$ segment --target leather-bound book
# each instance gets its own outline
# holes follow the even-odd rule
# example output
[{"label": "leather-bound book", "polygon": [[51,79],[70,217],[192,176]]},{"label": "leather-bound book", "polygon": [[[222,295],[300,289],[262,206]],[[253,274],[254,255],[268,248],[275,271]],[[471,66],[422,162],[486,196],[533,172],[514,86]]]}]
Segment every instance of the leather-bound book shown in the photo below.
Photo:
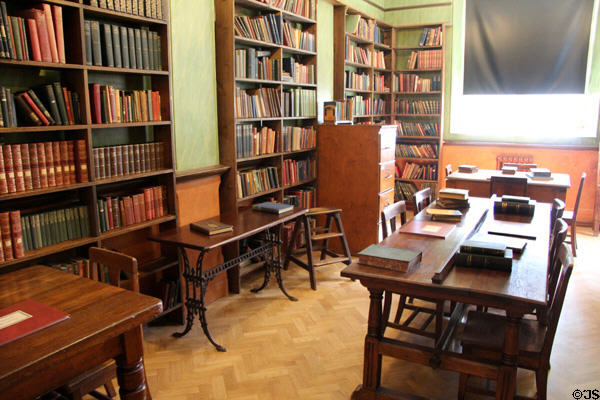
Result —
[{"label": "leather-bound book", "polygon": [[63,171],[60,152],[60,145],[58,141],[50,142],[52,147],[53,159],[53,163],[55,172],[55,176],[56,186],[63,186],[64,184]]},{"label": "leather-bound book", "polygon": [[37,150],[37,157],[39,169],[40,180],[40,184],[41,188],[45,188],[49,187],[48,178],[48,174],[46,162],[45,147],[43,142],[35,143]]},{"label": "leather-bound book", "polygon": [[65,126],[70,124],[67,112],[65,99],[63,90],[62,86],[60,82],[54,82],[53,85],[54,96],[55,96],[57,106],[61,117],[61,120]]},{"label": "leather-bound book", "polygon": [[4,167],[6,175],[8,193],[12,193],[16,192],[15,176],[14,169],[14,165],[12,156],[11,145],[3,145],[2,148],[4,160]]},{"label": "leather-bound book", "polygon": [[37,26],[36,22],[34,18],[26,18],[31,47],[31,56],[34,61],[42,61],[41,51],[40,46],[39,38],[37,30]]},{"label": "leather-bound book", "polygon": [[54,164],[54,160],[52,148],[52,142],[44,142],[45,163],[46,167],[48,184],[49,187],[55,187],[56,185],[55,171]]},{"label": "leather-bound book", "polygon": [[49,4],[43,3],[35,7],[42,11],[45,19],[48,36],[48,40],[50,48],[50,52],[52,60],[52,62],[58,63],[59,59],[55,31],[51,8]]},{"label": "leather-bound book", "polygon": [[10,221],[13,250],[14,257],[18,259],[24,257],[24,251],[23,232],[21,222],[21,218],[20,211],[10,211],[9,214]]},{"label": "leather-bound book", "polygon": [[78,182],[83,183],[89,181],[87,161],[87,151],[86,144],[85,140],[76,140],[75,144],[76,170],[76,177]]},{"label": "leather-bound book", "polygon": [[76,183],[75,181],[71,181],[70,172],[70,168],[68,160],[68,142],[63,140],[59,142],[59,151],[60,163],[62,171],[63,179],[63,184],[67,185]]},{"label": "leather-bound book", "polygon": [[26,93],[43,115],[48,121],[50,125],[54,125],[57,123],[56,122],[46,107],[41,101],[40,99],[35,92],[31,89],[26,92]]},{"label": "leather-bound book", "polygon": [[19,116],[19,120],[24,122],[30,125],[39,126],[43,125],[39,118],[36,114],[29,106],[22,95],[15,95],[14,99]]},{"label": "leather-bound book", "polygon": [[[37,143],[32,143],[28,145],[30,167],[31,169],[31,176],[33,189],[39,189],[43,186],[41,186],[39,164],[37,152]],[[23,153],[23,147],[22,150]]]},{"label": "leather-bound book", "polygon": [[8,192],[7,175],[6,175],[4,163],[3,148],[3,147],[7,145],[1,145],[0,143],[0,194],[7,194]]},{"label": "leather-bound book", "polygon": [[76,178],[75,149],[75,141],[71,140],[72,141],[68,141],[68,161],[69,167],[70,181],[73,183],[78,182]]},{"label": "leather-bound book", "polygon": [[150,145],[147,143],[143,143],[145,144],[142,144],[144,151],[143,149],[144,159],[144,171],[147,172],[153,170],[152,165],[153,165],[152,160],[150,149]]},{"label": "leather-bound book", "polygon": [[152,193],[152,189],[150,188],[146,188],[143,190],[144,208],[145,216],[146,220],[151,220],[153,219],[153,215],[152,208],[153,210]]},{"label": "leather-bound book", "polygon": [[84,23],[85,50],[85,64],[88,65],[92,65],[93,63],[92,52],[92,46],[91,25],[91,21],[89,20],[85,20]]},{"label": "leather-bound book", "polygon": [[0,233],[2,237],[2,244],[5,262],[14,259],[12,241],[9,212],[2,212],[0,215]]},{"label": "leather-bound book", "polygon": [[66,124],[66,121],[62,121],[55,95],[53,85],[44,85],[42,88],[43,95],[44,95],[49,106],[49,111],[56,124],[57,125],[61,125]]},{"label": "leather-bound book", "polygon": [[15,187],[17,192],[25,191],[25,186],[23,170],[23,166],[21,152],[21,148],[19,144],[10,145],[12,156],[13,165],[15,180]]},{"label": "leather-bound book", "polygon": [[23,92],[16,95],[18,97],[22,97],[25,101],[30,110],[32,110],[41,123],[42,125],[46,126],[50,125],[50,121],[46,117],[42,111],[38,106],[33,100],[31,97],[28,92]]},{"label": "leather-bound book", "polygon": [[52,14],[55,31],[56,37],[56,41],[59,63],[66,63],[66,58],[64,41],[63,22],[62,11],[62,7],[56,5],[52,5]]}]

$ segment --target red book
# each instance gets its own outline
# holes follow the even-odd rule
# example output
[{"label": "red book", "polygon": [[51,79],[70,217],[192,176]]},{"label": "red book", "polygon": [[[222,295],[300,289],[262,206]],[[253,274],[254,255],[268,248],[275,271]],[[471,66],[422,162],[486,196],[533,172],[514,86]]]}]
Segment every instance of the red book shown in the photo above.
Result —
[{"label": "red book", "polygon": [[23,172],[25,187],[26,190],[33,190],[33,184],[31,166],[29,147],[28,143],[20,144]]},{"label": "red book", "polygon": [[78,182],[76,178],[75,157],[75,141],[68,141],[68,159],[70,178],[70,182],[74,183]]},{"label": "red book", "polygon": [[21,149],[19,144],[10,145],[12,156],[16,191],[19,192],[25,191],[25,184],[23,172],[23,166],[21,154]]},{"label": "red book", "polygon": [[61,161],[60,150],[60,146],[58,141],[51,142],[53,157],[53,162],[55,173],[56,186],[60,186],[64,185],[63,170]]},{"label": "red book", "polygon": [[58,58],[60,63],[66,63],[64,40],[63,26],[62,7],[56,5],[52,5],[52,11],[54,27],[56,32],[56,39]]},{"label": "red book", "polygon": [[5,262],[6,261],[14,259],[12,245],[12,238],[10,224],[10,219],[9,212],[2,212],[0,215],[0,231],[2,238],[2,244]]},{"label": "red book", "polygon": [[52,62],[58,63],[59,62],[55,31],[52,16],[51,8],[49,4],[43,3],[35,7],[42,11],[46,23],[46,27],[47,31],[51,57]]},{"label": "red book", "polygon": [[45,164],[47,173],[48,187],[55,187],[56,185],[55,170],[54,165],[54,161],[52,149],[52,142],[43,142],[45,155]]},{"label": "red book", "polygon": [[27,92],[22,92],[24,93],[17,94],[17,96],[22,97],[25,101],[29,107],[36,115],[44,126],[47,126],[51,124],[38,107],[33,101]]},{"label": "red book", "polygon": [[97,124],[101,124],[102,122],[101,109],[100,86],[97,82],[92,85],[92,95],[93,93],[92,99],[93,119],[93,123]]},{"label": "red book", "polygon": [[125,209],[125,203],[122,197],[120,200],[119,198],[119,209],[121,226],[125,226],[129,225],[126,214]]},{"label": "red book", "polygon": [[110,230],[114,229],[113,216],[111,197],[107,197],[105,198],[106,202],[106,217],[108,230]]},{"label": "red book", "polygon": [[75,149],[75,156],[77,169],[76,170],[76,175],[77,181],[81,183],[88,182],[89,178],[88,179],[87,152],[86,144],[85,140],[76,140],[74,145]]},{"label": "red book", "polygon": [[71,92],[69,91],[64,87],[62,89],[65,102],[66,109],[69,122],[70,126],[75,124],[74,119],[72,107],[72,101]]},{"label": "red book", "polygon": [[46,62],[52,62],[52,58],[51,53],[46,22],[42,11],[37,9],[31,9],[35,22],[37,34],[41,56],[41,61]]},{"label": "red book", "polygon": [[68,160],[68,142],[63,140],[63,141],[58,142],[59,144],[60,162],[62,170],[63,176],[63,184],[68,185],[76,182],[71,182],[70,175],[70,170]]},{"label": "red book", "polygon": [[39,164],[37,151],[37,147],[36,143],[32,143],[28,146],[29,148],[29,155],[31,170],[31,175],[32,179],[33,189],[39,189],[42,187],[41,184]]},{"label": "red book", "polygon": [[12,242],[13,248],[14,257],[18,259],[24,257],[24,250],[23,235],[21,223],[21,216],[20,211],[10,211],[9,214],[10,221]]},{"label": "red book", "polygon": [[8,193],[12,193],[16,192],[15,176],[14,171],[14,166],[12,156],[11,145],[4,145],[2,146],[4,162],[4,167],[6,175]]},{"label": "red book", "polygon": [[0,233],[0,262],[1,262],[5,261],[3,247],[1,243],[2,242],[1,231]]},{"label": "red book", "polygon": [[135,223],[135,217],[133,205],[133,200],[131,196],[126,196],[124,199],[126,217],[127,225],[131,225]]},{"label": "red book", "polygon": [[3,149],[3,145],[0,144],[0,194],[7,194],[8,192],[7,178],[6,176],[4,164]]},{"label": "red book", "polygon": [[144,204],[140,204],[140,199],[138,195],[137,194],[132,196],[133,209],[134,217],[134,221],[135,223],[139,223],[143,222],[143,218],[144,212],[142,208]]},{"label": "red book", "polygon": [[152,190],[151,188],[145,188],[143,191],[144,209],[146,220],[150,220],[153,219],[152,212],[153,205],[152,204],[152,200],[151,196]]},{"label": "red book", "polygon": [[49,186],[48,181],[48,175],[46,161],[44,142],[36,143],[37,150],[37,154],[40,176],[40,182],[41,188],[46,188]]},{"label": "red book", "polygon": [[69,315],[57,309],[37,302],[30,299],[12,305],[0,310],[0,318],[8,316],[13,323],[0,329],[0,346],[4,344],[35,332],[69,318]]}]

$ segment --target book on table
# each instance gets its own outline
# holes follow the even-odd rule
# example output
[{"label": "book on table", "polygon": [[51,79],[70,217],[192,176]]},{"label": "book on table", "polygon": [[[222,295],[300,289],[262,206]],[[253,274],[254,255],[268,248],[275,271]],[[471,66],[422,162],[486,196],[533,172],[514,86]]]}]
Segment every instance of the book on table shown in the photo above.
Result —
[{"label": "book on table", "polygon": [[35,332],[69,318],[69,314],[57,309],[30,299],[12,305],[0,310],[0,345],[10,342]]},{"label": "book on table", "polygon": [[231,232],[234,226],[212,219],[195,222],[190,224],[190,229],[209,235],[213,235],[222,233]]},{"label": "book on table", "polygon": [[531,168],[530,171],[531,176],[536,177],[547,177],[545,178],[551,177],[551,172],[549,169],[545,168]]},{"label": "book on table", "polygon": [[441,238],[445,239],[455,228],[455,224],[444,223],[440,222],[428,221],[421,221],[413,219],[399,228],[398,232],[413,234],[431,237]]},{"label": "book on table", "polygon": [[458,266],[490,269],[502,271],[512,271],[512,266],[513,250],[506,248],[502,256],[497,256],[486,254],[469,253],[461,251],[457,253],[454,259],[454,264]]},{"label": "book on table", "polygon": [[263,202],[254,204],[253,204],[252,208],[255,210],[265,212],[276,214],[279,214],[291,211],[293,210],[293,205],[273,202]]},{"label": "book on table", "polygon": [[507,195],[502,195],[501,200],[504,202],[514,202],[523,203],[527,204],[530,203],[530,197],[523,196]]},{"label": "book on table", "polygon": [[463,242],[460,247],[460,253],[466,253],[479,254],[497,256],[503,256],[507,247],[505,244],[497,242],[491,242],[487,241],[477,240],[470,239]]},{"label": "book on table", "polygon": [[453,209],[449,209],[431,208],[431,207],[426,209],[426,215],[431,217],[432,221],[437,221],[460,222],[463,215],[461,211]]},{"label": "book on table", "polygon": [[412,270],[420,263],[422,256],[421,251],[393,247],[381,245],[373,244],[364,249],[358,253],[359,257],[359,263],[366,265],[388,269],[396,271],[405,272]]},{"label": "book on table", "polygon": [[458,210],[468,208],[470,207],[469,200],[463,200],[443,198],[438,198],[436,201],[436,207],[440,209],[454,209]]},{"label": "book on table", "polygon": [[478,171],[478,170],[477,166],[473,165],[459,165],[458,170],[458,172],[465,173],[474,173]]},{"label": "book on table", "polygon": [[502,174],[509,175],[515,175],[518,169],[516,166],[503,166],[501,169]]},{"label": "book on table", "polygon": [[507,214],[521,215],[528,216],[534,216],[536,200],[529,200],[528,202],[514,201],[503,201],[502,199],[498,199],[494,201],[494,213]]},{"label": "book on table", "polygon": [[523,253],[528,242],[527,239],[502,235],[485,233],[481,232],[475,235],[470,239],[473,241],[479,241],[489,243],[497,243],[503,245],[507,248],[512,249],[514,254],[519,254]]},{"label": "book on table", "polygon": [[439,198],[447,199],[464,200],[468,200],[469,196],[469,190],[465,189],[449,188],[444,188],[439,190]]}]

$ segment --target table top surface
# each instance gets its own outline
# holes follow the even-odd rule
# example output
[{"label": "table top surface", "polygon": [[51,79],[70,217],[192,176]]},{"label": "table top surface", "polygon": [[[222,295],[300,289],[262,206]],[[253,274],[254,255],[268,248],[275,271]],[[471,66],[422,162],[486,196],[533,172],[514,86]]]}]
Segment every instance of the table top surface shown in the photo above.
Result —
[{"label": "table top surface", "polygon": [[449,175],[446,179],[451,180],[485,181],[489,181],[491,176],[517,177],[526,178],[528,179],[528,185],[541,186],[562,187],[567,188],[571,188],[570,178],[569,174],[559,173],[552,173],[552,179],[549,180],[533,179],[529,177],[527,172],[517,171],[514,175],[502,174],[502,172],[498,170],[493,170],[481,169],[474,173],[465,173],[456,171]]},{"label": "table top surface", "polygon": [[[397,231],[384,240],[380,244],[388,246],[422,251],[422,261],[416,269],[408,272],[400,272],[353,263],[342,271],[342,276],[358,279],[367,286],[402,292],[408,288],[426,291],[433,297],[461,300],[466,297],[479,300],[471,304],[495,304],[499,306],[509,304],[520,309],[528,309],[535,305],[546,305],[546,279],[549,244],[550,215],[551,205],[546,203],[537,203],[533,218],[529,217],[494,214],[492,200],[483,198],[470,198],[470,209],[464,210],[462,219],[445,239],[407,233],[402,233]],[[506,272],[463,267],[453,267],[443,282],[438,284],[432,282],[432,276],[447,265],[451,265],[453,256],[460,249],[460,244],[475,232],[486,233],[490,230],[497,230],[514,232],[534,236],[537,240],[529,240],[523,254],[513,260],[512,272]],[[424,210],[413,219],[424,221],[429,220]]]},{"label": "table top surface", "polygon": [[0,381],[12,376],[27,376],[36,365],[45,364],[55,356],[59,358],[67,349],[71,350],[77,346],[83,351],[89,346],[121,334],[138,326],[162,312],[162,304],[159,299],[70,274],[45,266],[33,266],[0,275],[0,309],[4,308],[28,299],[53,307],[69,314],[70,318],[0,346]]},{"label": "table top surface", "polygon": [[280,214],[275,214],[253,210],[250,208],[240,211],[237,215],[225,214],[213,219],[233,226],[233,231],[214,235],[209,235],[199,232],[190,229],[189,225],[184,226],[162,232],[156,235],[149,236],[149,240],[205,251],[211,250],[261,232],[267,229],[292,220],[306,213],[309,209],[297,207],[292,211]]}]

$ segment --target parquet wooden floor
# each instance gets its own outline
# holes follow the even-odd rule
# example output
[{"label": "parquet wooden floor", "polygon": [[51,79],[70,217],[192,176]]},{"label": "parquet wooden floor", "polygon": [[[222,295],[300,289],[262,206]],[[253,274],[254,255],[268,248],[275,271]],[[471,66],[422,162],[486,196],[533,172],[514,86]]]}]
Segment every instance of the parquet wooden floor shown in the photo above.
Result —
[{"label": "parquet wooden floor", "polygon": [[[343,264],[320,267],[317,273],[318,291],[311,291],[306,271],[296,266],[284,273],[285,286],[291,294],[299,298],[299,302],[291,302],[282,295],[274,282],[258,296],[248,291],[260,282],[259,274],[244,281],[242,294],[220,299],[210,305],[208,312],[209,327],[216,341],[228,348],[226,353],[217,352],[205,338],[198,322],[186,337],[179,339],[172,338],[170,333],[182,328],[170,326],[145,328],[145,356],[147,376],[154,400],[230,399],[235,400],[347,400],[362,378],[363,344],[367,325],[368,293],[359,283],[339,277]],[[600,318],[600,266],[598,262],[600,239],[592,236],[590,230],[580,229],[578,239],[580,247],[553,350],[548,394],[550,399],[572,399],[571,393],[576,389],[600,389]],[[458,377],[456,373],[441,371],[384,358],[383,385],[437,399],[456,399]],[[526,394],[534,394],[532,374],[524,373],[519,380],[519,391]]]}]

